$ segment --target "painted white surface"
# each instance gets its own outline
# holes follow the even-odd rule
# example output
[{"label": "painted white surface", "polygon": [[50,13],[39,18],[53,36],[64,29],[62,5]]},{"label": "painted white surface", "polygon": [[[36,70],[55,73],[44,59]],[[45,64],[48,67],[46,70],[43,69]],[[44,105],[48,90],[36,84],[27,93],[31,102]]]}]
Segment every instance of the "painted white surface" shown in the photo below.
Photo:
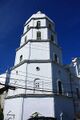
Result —
[{"label": "painted white surface", "polygon": [[[27,73],[26,75],[27,65],[26,63],[18,67],[11,71],[10,80],[10,81],[9,85],[13,85],[13,86],[25,88],[26,79]],[[25,93],[25,89],[17,88],[14,90],[9,90],[8,95],[9,96],[13,96],[13,95]]]},{"label": "painted white surface", "polygon": [[32,114],[36,112],[40,113],[42,116],[50,117],[54,117],[54,98],[49,98],[51,97],[46,98],[40,97],[42,98],[38,97],[39,98],[35,97],[37,98],[25,98],[24,101],[24,110],[23,115],[24,113],[23,117],[24,115],[23,120],[29,119]]},{"label": "painted white surface", "polygon": [[22,118],[22,105],[23,99],[21,98],[17,98],[15,99],[6,99],[5,102],[4,115],[4,120],[10,120],[8,119],[15,120],[22,120],[21,116]]},{"label": "painted white surface", "polygon": [[15,62],[15,66],[16,65],[20,63],[20,56],[23,55],[23,60],[21,61],[26,60],[46,60],[50,59],[50,53],[49,49],[50,51],[50,46],[48,42],[44,43],[46,42],[41,43],[43,42],[38,42],[40,43],[36,42],[32,42],[34,43],[29,43],[27,44],[19,50],[16,52]]}]

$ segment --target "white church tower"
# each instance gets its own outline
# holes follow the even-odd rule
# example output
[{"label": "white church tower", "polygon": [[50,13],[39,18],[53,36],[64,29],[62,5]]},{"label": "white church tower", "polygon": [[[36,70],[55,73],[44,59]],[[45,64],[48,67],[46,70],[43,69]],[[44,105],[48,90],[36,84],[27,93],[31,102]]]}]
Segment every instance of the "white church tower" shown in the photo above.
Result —
[{"label": "white church tower", "polygon": [[[4,116],[4,120],[26,120],[30,118],[34,113],[38,113],[42,116],[48,117],[53,118],[51,119],[57,118],[57,120],[73,120],[74,116],[73,102],[72,101],[70,94],[69,94],[71,90],[70,88],[70,84],[69,83],[68,88],[65,84],[66,82],[70,83],[69,75],[63,67],[62,62],[62,53],[61,49],[58,44],[55,29],[55,23],[49,18],[44,14],[39,11],[35,14],[32,15],[26,22],[24,26],[24,30],[22,35],[21,38],[20,46],[16,51],[16,55],[15,60],[14,67],[11,68],[10,82],[9,84],[17,87],[16,88],[15,90],[10,90],[8,91],[8,95],[5,100]],[[71,112],[70,114],[68,113]]]}]

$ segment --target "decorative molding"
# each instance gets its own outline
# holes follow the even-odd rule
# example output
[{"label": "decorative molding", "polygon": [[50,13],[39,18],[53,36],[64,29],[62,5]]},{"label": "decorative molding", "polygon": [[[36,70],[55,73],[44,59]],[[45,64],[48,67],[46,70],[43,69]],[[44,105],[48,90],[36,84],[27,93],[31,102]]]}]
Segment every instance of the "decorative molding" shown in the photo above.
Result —
[{"label": "decorative molding", "polygon": [[23,45],[22,45],[18,48],[15,50],[17,51],[26,45],[27,43],[32,42],[49,42],[59,48],[62,49],[62,48],[58,46],[58,45],[54,43],[50,40],[49,39],[47,40],[39,40],[33,39],[31,40],[26,41]]},{"label": "decorative molding", "polygon": [[41,98],[46,97],[61,97],[59,96],[64,97],[70,99],[74,99],[70,96],[62,95],[54,93],[50,93],[52,94],[22,94],[10,96],[9,96],[4,99],[8,99],[19,98],[28,98],[26,97],[31,98],[29,97],[34,98],[38,98],[43,97]]},{"label": "decorative molding", "polygon": [[20,95],[15,95],[6,97],[5,99],[7,99],[18,98],[23,97],[24,98],[31,97],[35,98],[36,97],[53,97],[54,94],[18,94]]},{"label": "decorative molding", "polygon": [[52,60],[23,60],[23,61],[16,65],[11,68],[12,71],[14,69],[25,63],[50,63],[54,61]]},{"label": "decorative molding", "polygon": [[41,26],[38,28],[36,26],[34,27],[30,26],[29,29],[30,30],[28,30],[20,36],[23,37],[26,33],[32,29],[41,29],[47,28],[55,34],[57,33],[55,32],[47,26]]},{"label": "decorative molding", "polygon": [[35,18],[34,17],[32,18],[27,22],[24,24],[24,28],[31,20],[34,20],[45,19],[52,23],[53,25],[54,23],[54,22],[46,17],[43,17]]}]

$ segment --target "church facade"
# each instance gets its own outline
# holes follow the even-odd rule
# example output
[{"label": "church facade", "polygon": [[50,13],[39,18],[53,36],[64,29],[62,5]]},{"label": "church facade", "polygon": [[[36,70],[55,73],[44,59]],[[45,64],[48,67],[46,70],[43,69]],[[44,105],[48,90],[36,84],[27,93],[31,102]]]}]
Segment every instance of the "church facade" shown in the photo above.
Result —
[{"label": "church facade", "polygon": [[5,98],[4,113],[4,120],[27,120],[34,117],[36,113],[39,117],[41,116],[45,117],[49,119],[66,120],[73,120],[80,112],[80,86],[79,88],[80,82],[80,70],[79,72],[80,66],[80,59],[78,58],[73,59],[71,64],[69,65],[64,65],[62,61],[62,50],[58,43],[55,28],[55,23],[47,16],[39,11],[38,13],[32,15],[26,22],[24,26],[23,34],[22,34],[20,43],[20,47],[16,49],[16,53],[14,65],[11,69],[9,85],[15,86],[15,90],[9,90],[8,93],[7,97]]}]

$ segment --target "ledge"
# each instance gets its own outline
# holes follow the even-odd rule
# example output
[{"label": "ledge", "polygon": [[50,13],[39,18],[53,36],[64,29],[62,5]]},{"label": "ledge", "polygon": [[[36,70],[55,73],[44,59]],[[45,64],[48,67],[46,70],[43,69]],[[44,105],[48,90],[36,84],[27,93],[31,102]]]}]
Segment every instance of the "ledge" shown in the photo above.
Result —
[{"label": "ledge", "polygon": [[8,99],[19,98],[28,98],[26,97],[31,98],[29,97],[33,98],[37,98],[40,97],[38,98],[42,97],[40,98],[49,97],[62,97],[70,99],[74,99],[72,97],[58,94],[57,93],[47,94],[49,93],[45,94],[41,93],[43,94],[22,94],[10,96],[9,96],[4,99]]},{"label": "ledge", "polygon": [[11,68],[12,71],[14,69],[25,63],[50,63],[54,61],[50,60],[23,60],[23,61]]},{"label": "ledge", "polygon": [[29,29],[30,30],[28,30],[20,36],[23,37],[26,33],[32,29],[42,29],[46,28],[53,32],[54,34],[57,33],[48,27],[46,26],[40,26],[39,28],[30,26]]},{"label": "ledge", "polygon": [[59,48],[62,49],[62,48],[58,46],[58,45],[54,43],[50,40],[49,39],[47,40],[40,40],[32,39],[34,40],[29,40],[27,41],[22,45],[18,48],[15,50],[17,51],[26,45],[27,43],[32,42],[37,42],[35,43],[42,42],[49,42]]},{"label": "ledge", "polygon": [[32,20],[44,19],[45,19],[52,23],[53,24],[55,23],[49,18],[45,17],[33,18],[35,17],[31,18],[28,22],[24,24],[24,27]]}]

